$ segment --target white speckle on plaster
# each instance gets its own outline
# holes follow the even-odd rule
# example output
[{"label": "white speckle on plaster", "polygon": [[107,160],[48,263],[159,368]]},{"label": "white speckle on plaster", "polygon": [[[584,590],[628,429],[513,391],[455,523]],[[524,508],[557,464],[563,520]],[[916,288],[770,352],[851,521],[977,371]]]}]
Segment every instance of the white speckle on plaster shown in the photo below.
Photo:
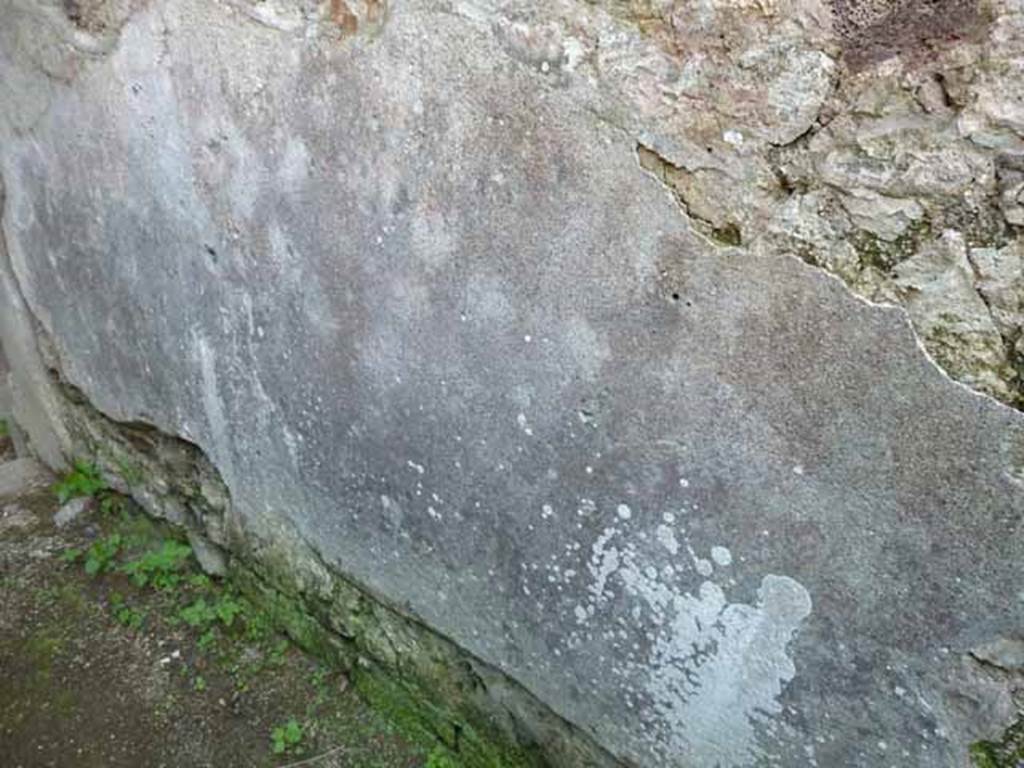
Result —
[{"label": "white speckle on plaster", "polygon": [[620,519],[624,520],[628,520],[632,517],[632,512],[629,506],[623,503],[622,503],[617,506],[617,514]]},{"label": "white speckle on plaster", "polygon": [[673,555],[677,554],[679,550],[679,544],[674,532],[671,528],[666,525],[659,525],[656,530],[656,536],[659,542]]},{"label": "white speckle on plaster", "polygon": [[563,61],[563,69],[569,72],[573,72],[586,55],[586,50],[584,46],[578,39],[571,37],[565,37],[562,43]]},{"label": "white speckle on plaster", "polygon": [[616,529],[610,528],[604,530],[595,543],[592,550],[592,557],[588,568],[594,577],[594,582],[590,585],[589,590],[596,604],[604,601],[604,594],[608,578],[619,569],[619,555],[616,547],[607,547],[608,543],[617,533]]},{"label": "white speckle on plaster", "polygon": [[694,561],[696,570],[701,576],[710,577],[713,572],[713,567],[710,561],[700,558],[696,558]]},{"label": "white speckle on plaster", "polygon": [[533,436],[533,430],[528,424],[525,414],[519,413],[516,418],[517,424],[522,431],[528,436]]},{"label": "white speckle on plaster", "polygon": [[407,466],[415,470],[419,474],[421,475],[425,473],[425,467],[410,460],[406,461]]},{"label": "white speckle on plaster", "polygon": [[722,546],[714,546],[711,550],[711,557],[717,565],[725,567],[731,565],[732,561],[732,556],[730,550]]}]

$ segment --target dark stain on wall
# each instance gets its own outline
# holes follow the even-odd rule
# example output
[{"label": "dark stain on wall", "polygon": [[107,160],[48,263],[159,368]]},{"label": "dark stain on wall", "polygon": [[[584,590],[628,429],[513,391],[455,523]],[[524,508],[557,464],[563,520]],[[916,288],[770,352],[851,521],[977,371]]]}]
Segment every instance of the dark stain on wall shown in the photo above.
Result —
[{"label": "dark stain on wall", "polygon": [[977,0],[831,0],[834,27],[843,47],[844,58],[850,69],[859,70],[896,56],[924,62],[939,48],[958,42],[979,39],[988,24]]}]

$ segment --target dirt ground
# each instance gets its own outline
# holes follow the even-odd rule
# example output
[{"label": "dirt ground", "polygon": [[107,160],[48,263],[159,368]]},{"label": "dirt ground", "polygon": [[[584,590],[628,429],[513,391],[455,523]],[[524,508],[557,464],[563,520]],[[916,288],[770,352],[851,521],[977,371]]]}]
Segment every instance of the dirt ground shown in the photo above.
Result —
[{"label": "dirt ground", "polygon": [[[60,504],[49,488],[0,505],[0,765],[6,768],[56,766],[93,767],[280,766],[293,764],[361,768],[412,768],[426,765],[429,758],[364,703],[339,672],[328,670],[263,625],[260,615],[243,598],[201,575],[182,544],[118,499],[107,504],[91,501],[92,509],[61,530],[52,519]],[[132,575],[130,562],[154,565]],[[9,448],[0,437],[0,462]]]}]

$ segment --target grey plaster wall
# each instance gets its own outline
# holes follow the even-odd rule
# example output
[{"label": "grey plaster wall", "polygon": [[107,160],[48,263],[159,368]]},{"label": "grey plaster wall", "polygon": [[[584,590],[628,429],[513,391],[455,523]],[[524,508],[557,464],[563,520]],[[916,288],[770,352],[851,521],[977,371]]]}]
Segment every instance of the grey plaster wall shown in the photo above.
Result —
[{"label": "grey plaster wall", "polygon": [[[5,0],[0,5],[0,169],[4,184],[5,288],[53,343],[53,365],[112,418],[148,422],[200,445],[222,474],[242,523],[267,529],[288,520],[327,562],[511,676],[626,763],[667,767],[963,765],[969,741],[998,733],[1012,715],[1013,676],[991,674],[970,651],[1023,630],[1024,421],[1014,404],[1019,265],[1011,170],[1024,122],[1012,99],[1021,9],[1012,2],[988,4],[976,38],[944,43],[943,71],[1002,56],[965,86],[969,96],[928,101],[933,72],[908,53],[847,59],[829,6],[809,2],[699,3],[408,1],[328,4],[194,0],[53,4]],[[948,213],[972,194],[995,221],[979,236]],[[845,247],[866,232],[878,241],[883,265]],[[4,319],[5,349],[27,321]],[[914,166],[926,136],[941,148]],[[969,268],[984,257],[1003,271]]]}]

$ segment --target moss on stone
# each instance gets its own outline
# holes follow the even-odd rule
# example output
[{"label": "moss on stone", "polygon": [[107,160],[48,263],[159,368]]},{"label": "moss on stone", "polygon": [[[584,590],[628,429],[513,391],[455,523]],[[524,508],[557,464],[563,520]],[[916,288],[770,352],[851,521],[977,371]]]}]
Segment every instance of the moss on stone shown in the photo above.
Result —
[{"label": "moss on stone", "polygon": [[926,219],[920,219],[910,224],[902,235],[891,241],[887,241],[866,230],[855,230],[849,237],[849,241],[858,255],[862,268],[874,268],[887,275],[898,264],[914,255],[925,240],[929,237],[932,230],[930,222]]},{"label": "moss on stone", "polygon": [[[495,725],[479,715],[468,701],[465,678],[460,685],[457,660],[446,659],[435,638],[425,629],[410,629],[412,623],[367,598],[350,585],[339,580],[335,584],[335,598],[328,602],[296,592],[293,577],[295,570],[279,562],[277,573],[266,572],[265,563],[253,568],[234,563],[229,577],[256,608],[270,616],[276,628],[286,633],[297,645],[333,666],[345,669],[364,698],[375,708],[391,720],[404,738],[430,752],[439,749],[457,768],[531,768],[547,765],[539,753],[511,744]],[[462,678],[470,677],[463,667]]]},{"label": "moss on stone", "polygon": [[256,573],[235,563],[230,571],[229,579],[254,606],[267,617],[273,627],[285,634],[300,648],[328,664],[345,667],[349,666],[347,655],[330,633],[306,611],[301,599],[290,597],[262,581]]},{"label": "moss on stone", "polygon": [[970,758],[975,768],[1017,768],[1024,763],[1024,717],[1009,728],[999,741],[980,741],[973,744],[970,749]]},{"label": "moss on stone", "polygon": [[719,227],[716,227],[711,230],[711,237],[718,243],[725,246],[734,247],[739,247],[742,243],[742,238],[740,228],[734,222],[729,222]]},{"label": "moss on stone", "polygon": [[989,247],[1000,248],[1008,244],[1013,238],[1012,230],[1007,223],[999,207],[989,201],[979,205],[955,198],[948,201],[933,213],[933,230],[938,232],[948,229],[954,229],[961,232],[968,247],[975,248]]}]

